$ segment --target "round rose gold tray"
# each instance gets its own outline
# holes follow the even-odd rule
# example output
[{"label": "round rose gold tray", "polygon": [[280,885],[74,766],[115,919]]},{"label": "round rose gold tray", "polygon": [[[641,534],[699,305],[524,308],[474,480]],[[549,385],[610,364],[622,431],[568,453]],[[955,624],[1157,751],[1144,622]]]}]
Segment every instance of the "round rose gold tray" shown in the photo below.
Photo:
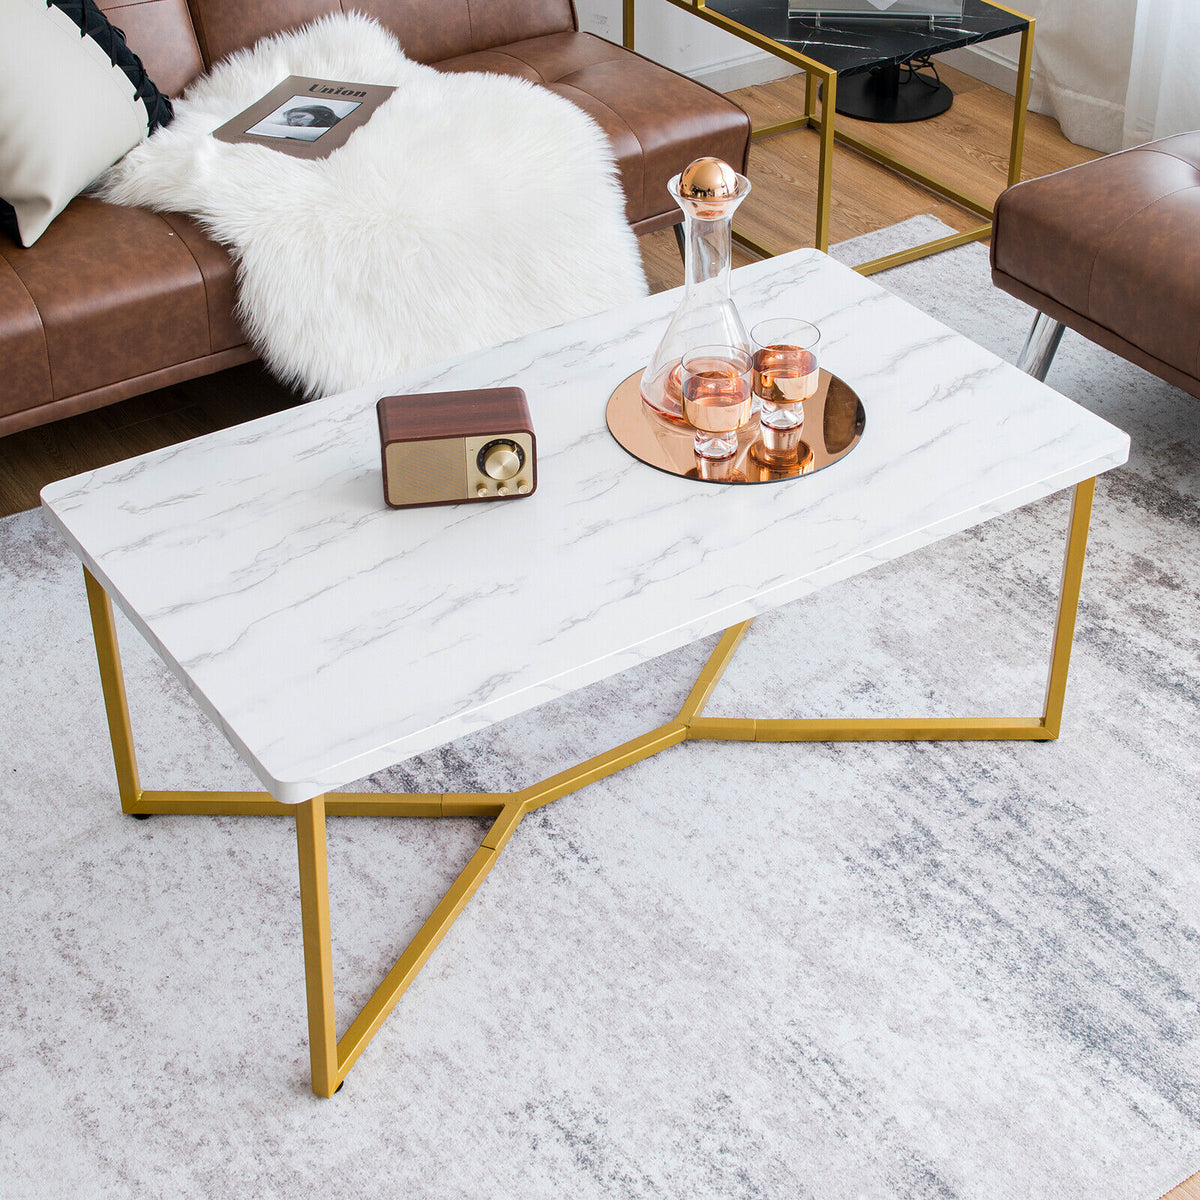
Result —
[{"label": "round rose gold tray", "polygon": [[757,412],[739,432],[737,452],[728,459],[712,461],[699,459],[693,451],[694,428],[656,415],[643,403],[640,389],[641,369],[624,380],[610,396],[605,413],[612,437],[632,456],[653,467],[681,477],[717,483],[762,483],[775,482],[813,473],[841,459],[859,443],[865,424],[865,411],[856,393],[841,379],[822,369],[816,395],[803,402],[804,420],[798,430],[782,439],[761,428]]}]

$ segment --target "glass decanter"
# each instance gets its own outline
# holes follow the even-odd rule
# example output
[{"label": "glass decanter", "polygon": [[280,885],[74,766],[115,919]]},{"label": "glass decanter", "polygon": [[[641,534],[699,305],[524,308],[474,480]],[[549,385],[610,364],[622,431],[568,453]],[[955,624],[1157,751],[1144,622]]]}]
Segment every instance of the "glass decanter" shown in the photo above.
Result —
[{"label": "glass decanter", "polygon": [[682,408],[681,361],[685,352],[702,345],[735,346],[751,352],[749,337],[730,295],[732,217],[735,210],[752,189],[749,181],[720,159],[701,157],[668,182],[668,189],[685,216],[685,294],[640,382],[643,401],[652,411],[675,422],[686,423]]}]

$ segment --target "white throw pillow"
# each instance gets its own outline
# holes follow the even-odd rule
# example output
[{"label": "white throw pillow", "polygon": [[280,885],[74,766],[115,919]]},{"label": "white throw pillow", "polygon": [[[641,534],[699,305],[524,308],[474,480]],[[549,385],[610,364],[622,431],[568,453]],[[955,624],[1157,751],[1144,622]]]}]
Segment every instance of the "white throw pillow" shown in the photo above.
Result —
[{"label": "white throw pillow", "polygon": [[63,12],[42,0],[0,0],[0,197],[14,208],[22,243],[30,247],[75,195],[148,135],[147,110],[126,73],[113,64],[105,50]]}]

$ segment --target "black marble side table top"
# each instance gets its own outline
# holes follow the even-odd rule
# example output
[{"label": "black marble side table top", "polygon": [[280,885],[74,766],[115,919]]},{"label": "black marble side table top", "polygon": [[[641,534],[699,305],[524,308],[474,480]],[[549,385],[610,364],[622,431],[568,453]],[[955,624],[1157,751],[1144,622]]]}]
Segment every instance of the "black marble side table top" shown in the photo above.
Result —
[{"label": "black marble side table top", "polygon": [[789,0],[707,0],[707,7],[782,45],[847,76],[881,66],[904,63],[915,57],[939,53],[1024,30],[1030,21],[980,0],[965,0],[962,19],[938,18],[931,29],[929,21],[915,18],[834,20],[823,16],[819,26],[813,18],[788,18]]}]

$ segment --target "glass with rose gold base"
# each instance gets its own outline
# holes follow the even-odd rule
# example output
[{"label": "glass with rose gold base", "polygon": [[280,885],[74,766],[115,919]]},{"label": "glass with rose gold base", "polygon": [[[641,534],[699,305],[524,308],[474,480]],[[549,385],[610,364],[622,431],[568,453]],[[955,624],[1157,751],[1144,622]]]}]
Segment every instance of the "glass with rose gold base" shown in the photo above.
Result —
[{"label": "glass with rose gold base", "polygon": [[754,359],[753,388],[760,405],[761,443],[755,447],[755,456],[768,465],[779,466],[796,461],[798,456],[809,448],[802,435],[805,418],[805,404],[815,396],[820,384],[818,349],[821,334],[815,325],[797,318],[781,317],[758,322],[750,332]]},{"label": "glass with rose gold base", "polygon": [[728,459],[736,453],[738,445],[737,431],[748,423],[751,417],[753,359],[739,346],[714,345],[695,348],[683,354],[681,361],[681,384],[683,413],[689,425],[696,431],[693,440],[694,453],[701,459]]},{"label": "glass with rose gold base", "polygon": [[788,430],[801,425],[804,420],[803,402],[815,395],[819,381],[818,347],[821,334],[815,325],[799,319],[784,317],[761,321],[753,327],[751,334],[754,356],[754,391],[762,402],[760,420],[764,426],[777,430]]}]

